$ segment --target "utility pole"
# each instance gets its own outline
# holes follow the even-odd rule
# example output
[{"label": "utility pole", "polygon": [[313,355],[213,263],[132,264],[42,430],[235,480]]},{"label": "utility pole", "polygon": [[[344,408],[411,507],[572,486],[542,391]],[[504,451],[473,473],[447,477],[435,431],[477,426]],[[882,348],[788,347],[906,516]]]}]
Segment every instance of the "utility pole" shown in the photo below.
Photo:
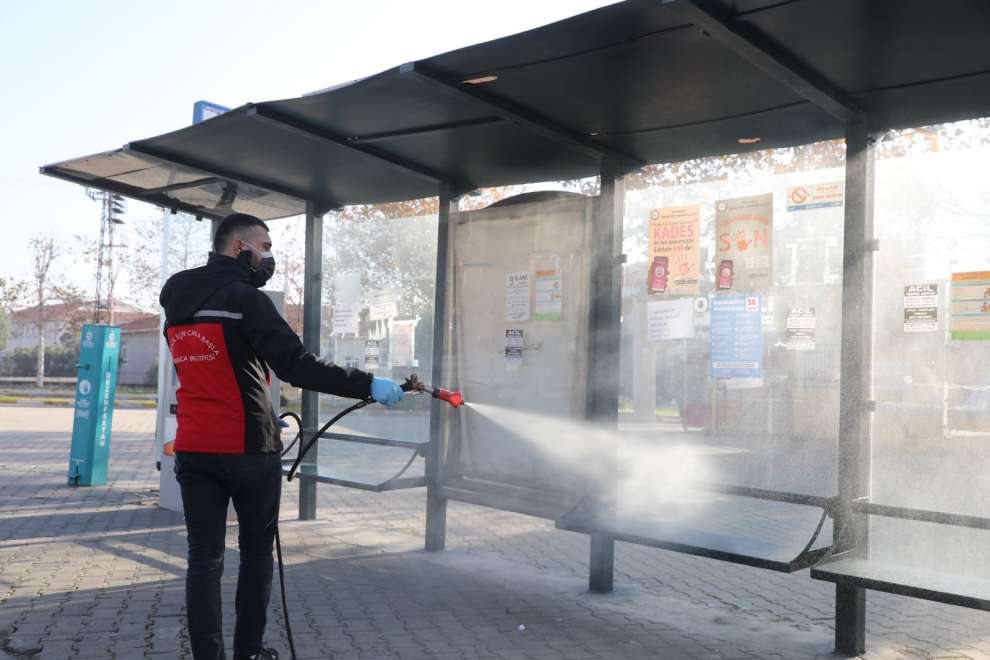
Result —
[{"label": "utility pole", "polygon": [[87,189],[87,194],[92,200],[101,202],[101,218],[99,238],[97,248],[97,262],[94,307],[94,323],[98,324],[102,322],[113,325],[114,320],[114,287],[117,274],[114,270],[113,249],[123,246],[116,243],[114,239],[115,227],[124,223],[120,216],[125,212],[124,198],[119,194]]}]

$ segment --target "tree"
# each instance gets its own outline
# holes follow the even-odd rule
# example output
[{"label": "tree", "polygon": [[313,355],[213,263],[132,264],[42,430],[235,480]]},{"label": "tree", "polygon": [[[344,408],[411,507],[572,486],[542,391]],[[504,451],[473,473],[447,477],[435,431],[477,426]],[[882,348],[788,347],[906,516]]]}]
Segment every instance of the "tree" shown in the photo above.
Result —
[{"label": "tree", "polygon": [[59,251],[54,240],[54,236],[39,236],[32,237],[29,244],[34,256],[33,273],[33,281],[37,312],[35,319],[38,340],[36,355],[36,383],[39,388],[44,384],[45,323],[45,306],[50,290],[49,276],[52,264],[58,256]]},{"label": "tree", "polygon": [[[29,247],[33,256],[32,279],[30,285],[30,293],[33,298],[34,322],[38,339],[36,354],[36,385],[41,388],[44,383],[46,339],[45,332],[49,314],[48,306],[53,302],[63,303],[68,308],[78,307],[81,303],[81,296],[78,288],[53,272],[54,263],[65,253],[53,236],[38,234],[29,239]],[[70,321],[77,323],[82,319],[73,317]]]},{"label": "tree", "polygon": [[0,350],[4,349],[9,338],[10,326],[10,320],[13,310],[20,305],[27,291],[27,283],[20,280],[11,279],[0,277]]},{"label": "tree", "polygon": [[[425,217],[419,220],[408,217],[399,220],[388,217],[388,210],[381,206],[361,205],[343,208],[331,214],[325,228],[328,246],[324,256],[325,268],[325,298],[331,301],[333,277],[338,274],[355,272],[360,274],[366,303],[370,301],[371,292],[384,289],[396,290],[399,315],[405,317],[414,316],[433,304],[433,279],[436,249],[436,225],[432,218]],[[430,212],[435,206],[435,200],[420,200],[424,203],[414,210]],[[425,215],[421,212],[409,215]]]},{"label": "tree", "polygon": [[296,332],[301,334],[302,330],[305,272],[304,253],[296,223],[287,222],[273,231],[274,255],[276,259],[276,274],[266,288],[271,289],[281,289],[284,296],[284,315],[288,323]]},{"label": "tree", "polygon": [[[124,299],[144,309],[157,310],[159,306],[158,298],[161,286],[160,276],[162,235],[164,228],[164,215],[159,211],[155,215],[133,222],[134,226],[140,228],[131,232],[130,243],[127,250],[118,257],[127,273],[127,293]],[[210,223],[198,220],[187,214],[174,214],[169,216],[170,232],[167,270],[169,274],[204,264],[209,251]]]}]

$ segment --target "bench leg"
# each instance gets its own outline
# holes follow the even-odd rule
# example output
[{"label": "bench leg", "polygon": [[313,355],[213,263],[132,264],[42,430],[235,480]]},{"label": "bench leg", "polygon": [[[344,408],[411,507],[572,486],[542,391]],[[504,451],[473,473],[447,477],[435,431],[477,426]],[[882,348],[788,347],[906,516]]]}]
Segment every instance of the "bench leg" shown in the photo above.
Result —
[{"label": "bench leg", "polygon": [[594,593],[612,593],[614,582],[614,539],[608,536],[592,533],[590,539],[589,584],[590,591]]},{"label": "bench leg", "polygon": [[299,483],[298,520],[315,520],[317,511],[317,482],[312,479],[299,479],[297,475]]},{"label": "bench leg", "polygon": [[865,589],[840,583],[836,583],[835,635],[835,645],[837,653],[848,657],[858,656],[865,652],[865,612],[866,608]]}]

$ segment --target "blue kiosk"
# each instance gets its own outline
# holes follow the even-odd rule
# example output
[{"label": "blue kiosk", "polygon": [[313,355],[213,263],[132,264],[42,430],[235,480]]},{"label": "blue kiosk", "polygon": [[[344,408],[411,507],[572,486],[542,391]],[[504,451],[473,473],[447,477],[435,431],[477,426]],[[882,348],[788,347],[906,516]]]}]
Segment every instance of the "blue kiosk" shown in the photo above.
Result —
[{"label": "blue kiosk", "polygon": [[120,328],[115,326],[86,324],[82,328],[73,421],[73,429],[68,472],[68,483],[72,486],[98,486],[106,483],[115,392],[117,383],[120,342]]}]

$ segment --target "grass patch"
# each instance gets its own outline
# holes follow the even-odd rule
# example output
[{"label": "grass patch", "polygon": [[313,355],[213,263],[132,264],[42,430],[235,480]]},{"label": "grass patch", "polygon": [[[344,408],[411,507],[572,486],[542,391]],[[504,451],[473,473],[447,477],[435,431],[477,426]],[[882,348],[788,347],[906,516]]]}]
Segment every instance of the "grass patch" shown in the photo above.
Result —
[{"label": "grass patch", "polygon": [[18,398],[9,396],[0,396],[0,404],[15,404],[20,401]]},{"label": "grass patch", "polygon": [[60,399],[46,398],[41,400],[42,404],[48,406],[66,406],[71,404],[72,400],[70,399]]}]

